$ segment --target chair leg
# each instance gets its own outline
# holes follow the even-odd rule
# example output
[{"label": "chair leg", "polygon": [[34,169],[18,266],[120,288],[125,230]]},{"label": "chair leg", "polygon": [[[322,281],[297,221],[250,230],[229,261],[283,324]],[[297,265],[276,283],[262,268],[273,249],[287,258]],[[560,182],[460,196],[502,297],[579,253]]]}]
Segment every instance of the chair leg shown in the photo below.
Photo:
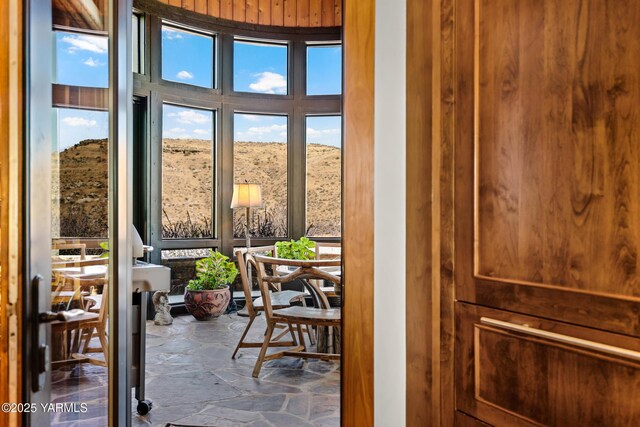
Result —
[{"label": "chair leg", "polygon": [[252,375],[254,378],[258,378],[267,350],[268,346],[272,336],[275,324],[269,322],[266,333],[264,342],[263,343],[255,366]]},{"label": "chair leg", "polygon": [[94,328],[89,328],[91,329],[81,329],[80,331],[81,335],[84,339],[84,345],[82,351],[82,353],[87,353],[90,343],[91,339],[93,336]]},{"label": "chair leg", "polygon": [[251,317],[250,317],[249,321],[235,349],[235,350],[232,355],[232,359],[235,359],[235,357],[237,353],[242,345],[247,334],[251,327],[253,322],[254,322],[256,316],[255,315]]},{"label": "chair leg", "polygon": [[107,337],[106,339],[105,331],[100,329],[96,328],[102,349],[103,355],[104,355],[105,363],[108,363],[108,346]]},{"label": "chair leg", "polygon": [[302,331],[302,326],[299,322],[297,325],[297,328],[300,341],[300,344],[303,348],[302,352],[307,350],[306,345],[304,338],[303,329]]},{"label": "chair leg", "polygon": [[[293,345],[296,346],[298,345],[297,339],[295,335],[293,326],[291,323],[287,323],[287,326],[292,337]],[[304,343],[304,341],[301,342]]]},{"label": "chair leg", "polygon": [[305,327],[309,338],[310,344],[311,345],[316,345],[315,334],[311,325],[306,325]]}]

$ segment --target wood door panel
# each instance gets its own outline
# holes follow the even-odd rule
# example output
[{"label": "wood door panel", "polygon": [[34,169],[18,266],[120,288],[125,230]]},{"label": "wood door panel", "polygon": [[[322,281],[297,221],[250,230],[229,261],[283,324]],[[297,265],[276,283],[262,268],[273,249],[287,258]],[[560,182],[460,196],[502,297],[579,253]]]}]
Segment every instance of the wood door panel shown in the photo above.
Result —
[{"label": "wood door panel", "polygon": [[477,154],[476,207],[478,247],[476,273],[481,276],[504,278],[621,295],[640,296],[637,276],[640,235],[640,129],[638,118],[640,100],[639,59],[629,52],[640,52],[640,3],[621,0],[603,1],[478,0],[479,7],[477,77]]},{"label": "wood door panel", "polygon": [[[569,0],[460,0],[456,5],[457,120],[456,137],[456,294],[459,299],[640,336],[640,259],[640,93],[640,2]],[[594,319],[593,312],[604,315]]]},{"label": "wood door panel", "polygon": [[[640,425],[640,361],[609,353],[606,346],[640,352],[640,342],[636,339],[555,322],[457,302],[456,313],[457,357],[456,361],[457,395],[456,408],[493,425],[552,426],[585,425],[630,426]],[[511,330],[483,323],[493,319],[518,326],[526,324],[535,331],[549,332],[568,339],[564,341]],[[583,347],[581,340],[598,345],[595,349]]]}]

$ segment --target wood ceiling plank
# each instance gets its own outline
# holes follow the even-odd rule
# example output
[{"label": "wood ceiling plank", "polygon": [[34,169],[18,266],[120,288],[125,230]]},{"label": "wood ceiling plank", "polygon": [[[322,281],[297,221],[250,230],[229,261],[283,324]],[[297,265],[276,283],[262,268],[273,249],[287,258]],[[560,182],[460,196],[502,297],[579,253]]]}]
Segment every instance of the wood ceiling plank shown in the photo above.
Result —
[{"label": "wood ceiling plank", "polygon": [[272,25],[271,20],[271,0],[259,0],[258,7],[258,23],[262,25]]},{"label": "wood ceiling plank", "polygon": [[283,26],[284,24],[284,0],[271,0],[271,25],[278,26],[276,25]]},{"label": "wood ceiling plank", "polygon": [[301,27],[309,27],[309,0],[297,0],[296,9],[296,26]]},{"label": "wood ceiling plank", "polygon": [[330,27],[335,25],[334,0],[322,0],[321,11],[321,25],[324,27]]}]

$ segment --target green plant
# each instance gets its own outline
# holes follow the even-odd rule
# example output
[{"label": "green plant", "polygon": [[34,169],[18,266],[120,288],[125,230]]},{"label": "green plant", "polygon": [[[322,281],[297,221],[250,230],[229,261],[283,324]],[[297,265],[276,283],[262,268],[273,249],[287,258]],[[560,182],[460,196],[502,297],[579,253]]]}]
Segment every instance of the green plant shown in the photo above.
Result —
[{"label": "green plant", "polygon": [[190,280],[187,286],[187,290],[207,290],[222,289],[226,285],[233,283],[238,273],[238,271],[234,263],[230,261],[228,257],[216,251],[210,250],[209,256],[196,261],[196,279]]},{"label": "green plant", "polygon": [[302,237],[298,240],[276,242],[275,244],[279,258],[301,260],[308,260],[314,258],[314,254],[315,242],[306,237]]}]

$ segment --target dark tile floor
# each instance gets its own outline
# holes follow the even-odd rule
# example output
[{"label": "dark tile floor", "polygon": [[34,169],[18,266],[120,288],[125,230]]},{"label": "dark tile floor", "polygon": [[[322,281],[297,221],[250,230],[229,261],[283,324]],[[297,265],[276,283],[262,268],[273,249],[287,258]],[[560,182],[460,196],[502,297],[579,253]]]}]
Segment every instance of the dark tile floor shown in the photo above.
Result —
[{"label": "dark tile floor", "polygon": [[[339,399],[340,379],[339,364],[316,360],[306,360],[288,357],[269,362],[264,365],[259,379],[252,378],[251,374],[259,349],[242,349],[235,361],[231,359],[232,352],[246,324],[247,318],[227,314],[210,322],[198,322],[190,316],[176,317],[172,326],[155,326],[152,321],[147,323],[147,359],[146,398],[153,401],[153,410],[147,416],[132,415],[132,426],[164,426],[167,422],[203,426],[277,426],[339,426]],[[94,366],[83,365],[75,370],[54,372],[52,400],[63,402],[85,402],[89,405],[86,413],[59,413],[52,416],[53,424],[67,426],[105,426],[106,369]],[[264,321],[260,318],[254,324],[251,339],[259,339],[264,331]]]}]

